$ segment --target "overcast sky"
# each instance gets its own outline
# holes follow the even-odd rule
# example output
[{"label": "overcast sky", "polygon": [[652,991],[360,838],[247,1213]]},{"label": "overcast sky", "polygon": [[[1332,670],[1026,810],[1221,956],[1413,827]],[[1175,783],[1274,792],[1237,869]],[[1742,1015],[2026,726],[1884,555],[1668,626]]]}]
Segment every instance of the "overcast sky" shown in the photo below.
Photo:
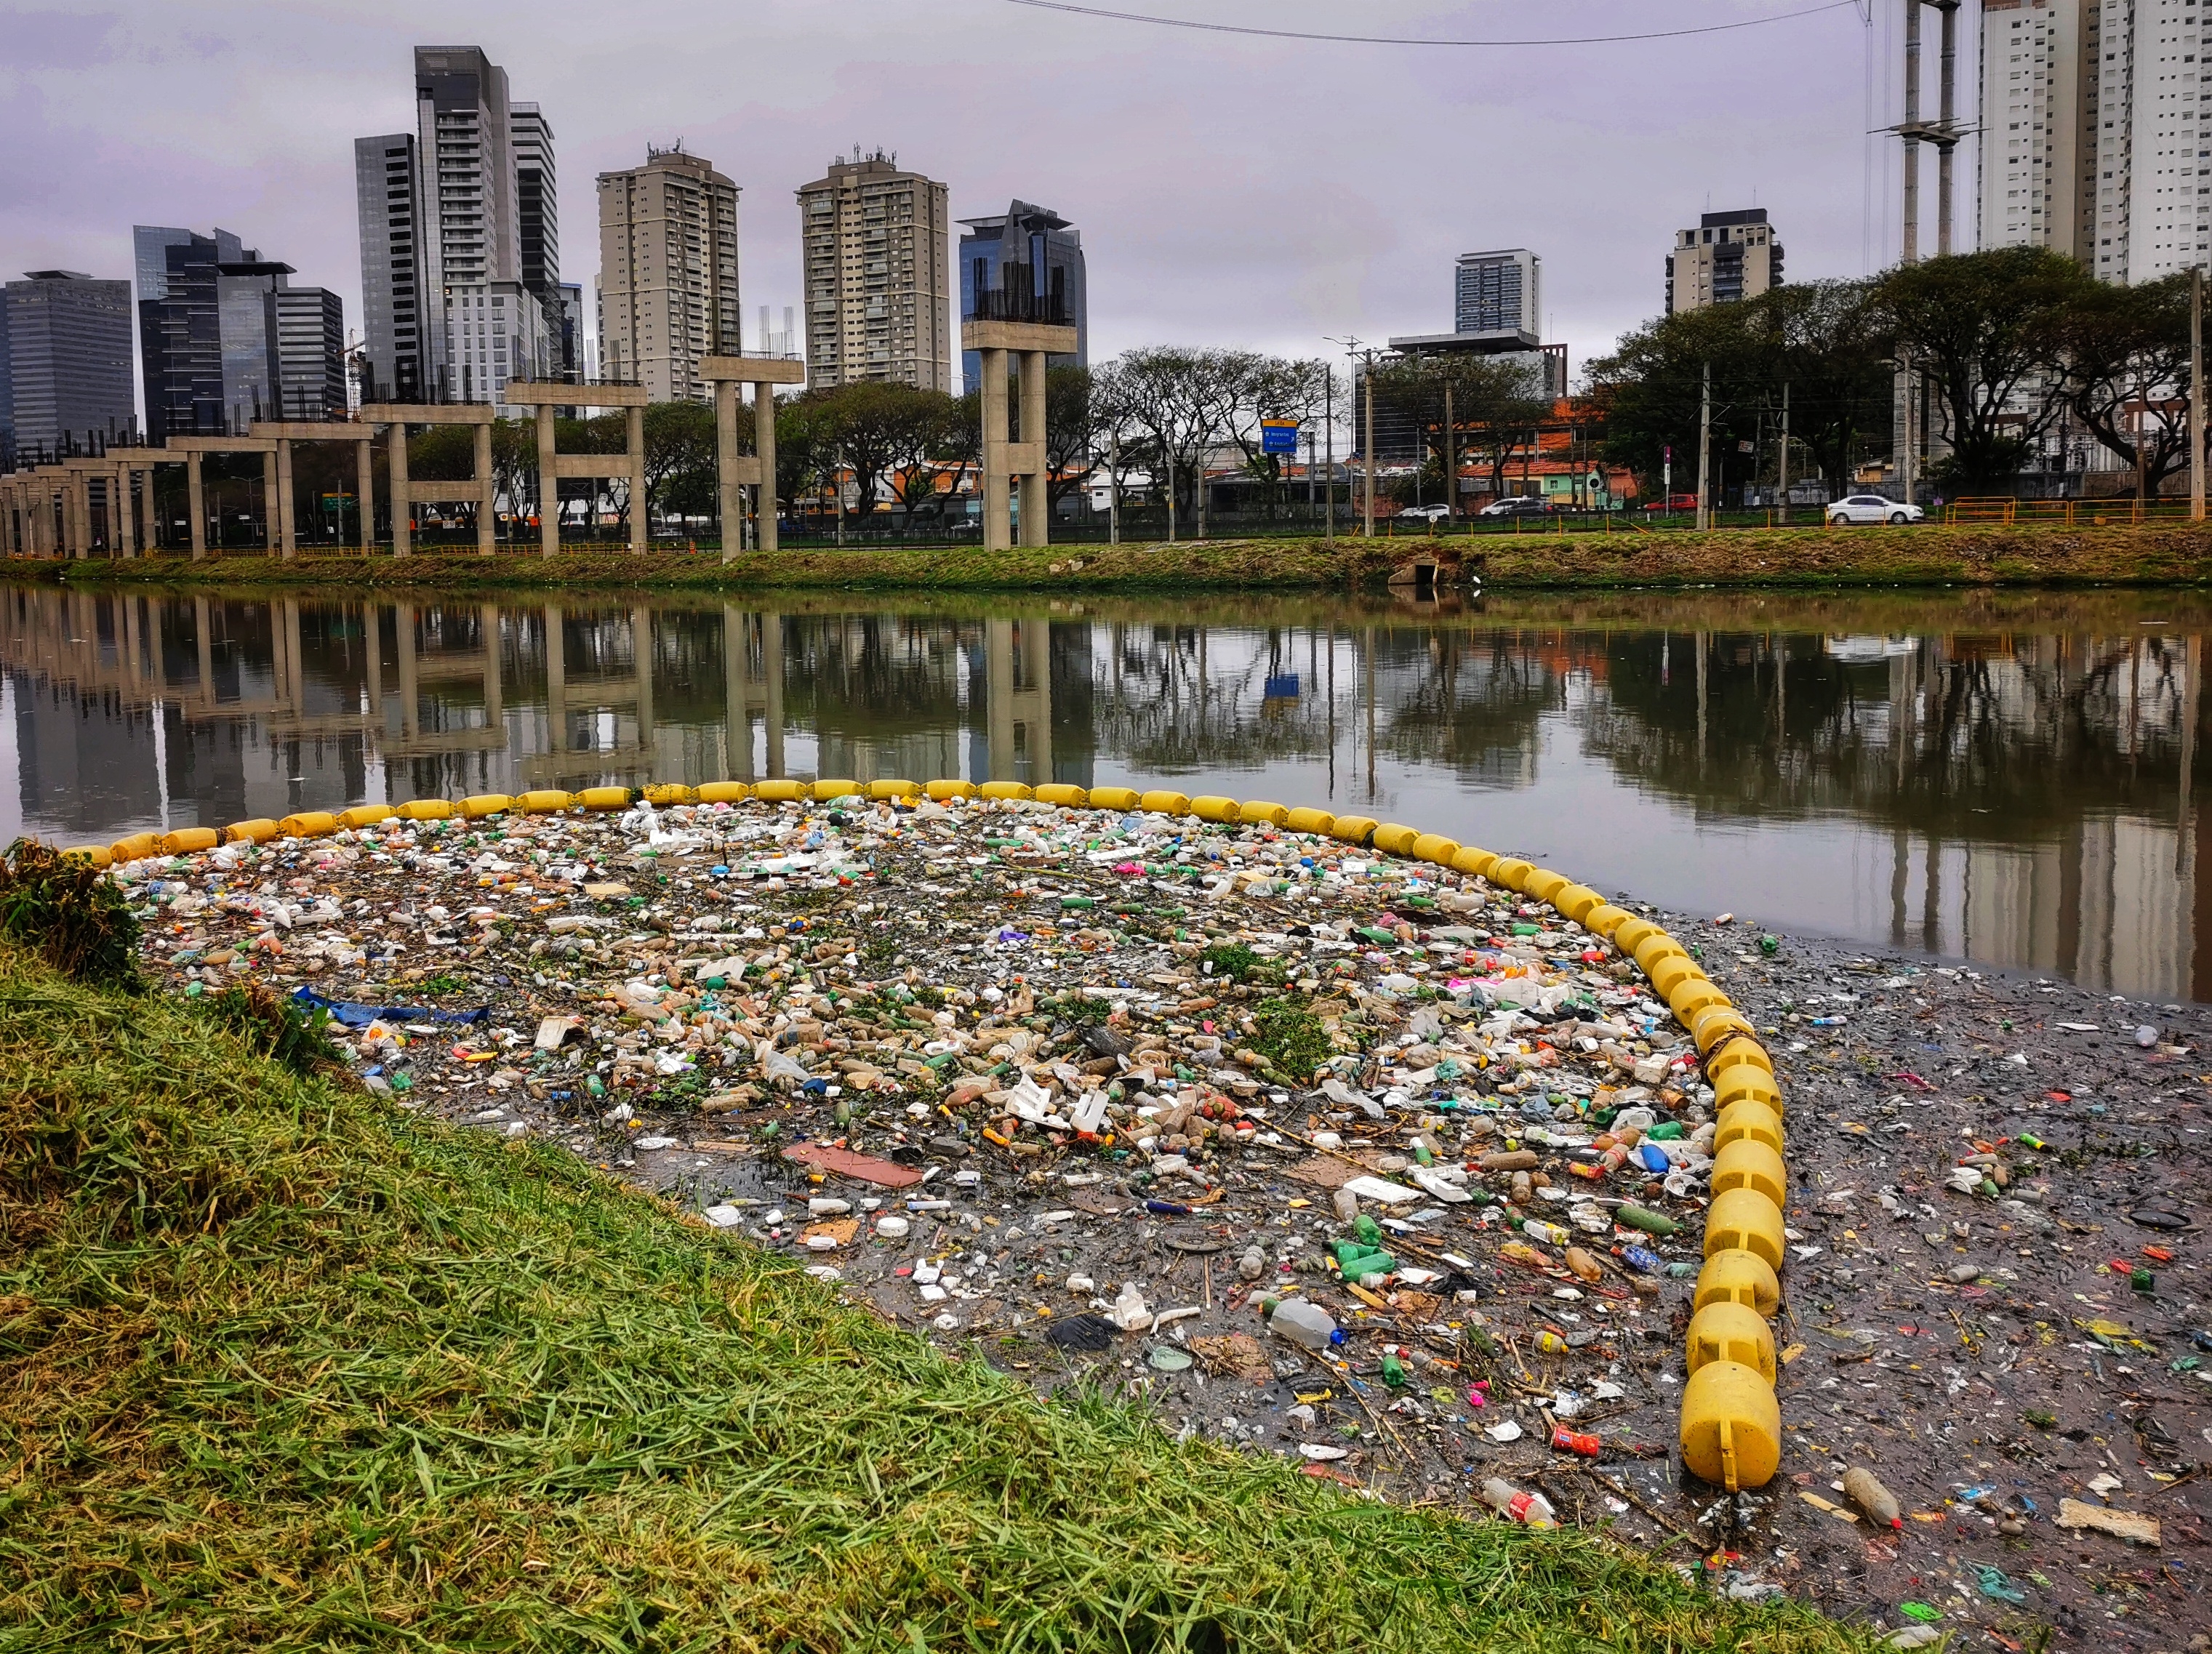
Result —
[{"label": "overcast sky", "polygon": [[[360,323],[351,140],[411,124],[411,50],[416,44],[477,44],[508,71],[514,97],[542,104],[555,131],[562,189],[562,277],[590,288],[597,265],[594,176],[680,139],[739,183],[747,342],[759,307],[799,301],[796,188],[855,143],[896,149],[902,162],[948,183],[955,219],[1003,210],[1014,196],[1057,209],[1080,228],[1088,255],[1093,359],[1140,343],[1227,344],[1312,356],[1328,337],[1449,331],[1453,258],[1464,251],[1527,245],[1543,256],[1547,339],[1568,342],[1575,367],[1663,305],[1663,260],[1674,232],[1707,208],[1768,207],[1795,280],[1859,274],[1895,254],[1893,160],[1863,134],[1883,119],[1893,77],[1879,64],[1868,119],[1868,28],[1849,3],[1789,21],[1669,40],[1504,51],[1272,40],[1042,11],[1000,0],[193,0],[0,7],[0,271],[59,266],[127,277],[133,222],[225,228],[345,296],[349,329]],[[1801,11],[1818,0],[1120,0],[1120,9],[1203,21],[1437,39],[1587,35],[1686,27]],[[1902,0],[1874,0],[1877,57]],[[1962,149],[1960,220],[1971,237],[1971,164]]]}]

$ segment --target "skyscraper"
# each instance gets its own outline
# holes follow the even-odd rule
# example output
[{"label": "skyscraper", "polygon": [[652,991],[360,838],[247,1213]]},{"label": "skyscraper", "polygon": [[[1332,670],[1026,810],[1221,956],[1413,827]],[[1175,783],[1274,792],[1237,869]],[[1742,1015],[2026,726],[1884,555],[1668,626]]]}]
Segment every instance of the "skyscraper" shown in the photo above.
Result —
[{"label": "skyscraper", "polygon": [[219,227],[205,236],[185,228],[137,226],[134,236],[141,362],[149,439],[157,442],[170,435],[240,433],[253,420],[278,417],[319,419],[344,406],[342,301],[326,289],[291,287],[292,265],[269,260]]},{"label": "skyscraper", "polygon": [[[960,221],[969,230],[957,245],[963,319],[1032,320],[1076,328],[1079,348],[1073,356],[1049,356],[1048,365],[1087,365],[1087,302],[1085,263],[1079,231],[1054,211],[1016,200],[1005,215]],[[963,351],[963,387],[976,390],[980,382],[979,353]]]},{"label": "skyscraper", "polygon": [[509,377],[545,378],[563,366],[550,356],[548,342],[559,339],[558,228],[552,132],[536,105],[510,103],[507,75],[476,46],[428,46],[415,50],[415,131],[356,140],[356,156],[368,358],[380,393],[500,404]]},{"label": "skyscraper", "polygon": [[[2100,36],[2097,0],[1985,0],[1982,18],[1982,124],[1979,164],[1979,244],[1985,247],[2025,245],[2047,246],[2096,268],[2100,80],[2094,54]],[[2123,79],[2115,63],[2113,81]]]},{"label": "skyscraper", "polygon": [[20,451],[53,453],[97,436],[125,435],[135,426],[131,364],[129,282],[95,279],[81,271],[33,271],[0,289],[0,461]]},{"label": "skyscraper", "polygon": [[1666,311],[1669,314],[1754,298],[1783,283],[1784,251],[1768,223],[1765,208],[1753,208],[1703,214],[1698,226],[1679,232],[1675,248],[1666,261]]},{"label": "skyscraper", "polygon": [[600,246],[599,327],[604,373],[610,378],[641,382],[658,400],[708,398],[712,387],[699,377],[702,356],[739,354],[743,345],[738,289],[738,187],[700,156],[649,148],[647,162],[635,169],[600,173],[597,179]]},{"label": "skyscraper", "polygon": [[952,325],[947,186],[898,167],[895,157],[880,150],[864,156],[857,147],[851,160],[832,161],[826,176],[797,191],[801,222],[809,384],[817,389],[870,380],[902,382],[924,389],[951,391]]},{"label": "skyscraper", "polygon": [[2212,104],[2205,96],[2208,55],[2212,53],[2212,8],[2190,0],[1984,0],[1979,218],[1983,246],[2040,245],[2069,254],[2105,280],[2133,283],[2150,281],[2212,262]]},{"label": "skyscraper", "polygon": [[1528,249],[1509,249],[1460,255],[1455,271],[1455,331],[1462,334],[1521,331],[1540,337],[1542,334],[1540,301],[1541,258]]}]

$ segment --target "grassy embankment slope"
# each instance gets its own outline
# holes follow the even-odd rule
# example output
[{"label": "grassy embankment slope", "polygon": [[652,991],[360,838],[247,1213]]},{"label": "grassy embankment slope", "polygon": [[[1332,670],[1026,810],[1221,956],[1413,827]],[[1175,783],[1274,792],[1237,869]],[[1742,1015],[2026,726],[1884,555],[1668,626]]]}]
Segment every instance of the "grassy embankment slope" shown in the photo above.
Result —
[{"label": "grassy embankment slope", "polygon": [[562,1151],[422,1122],[336,1079],[301,1079],[256,1056],[183,1001],[86,990],[0,943],[0,1648],[718,1649],[1759,1650],[1767,1654],[1870,1648],[1870,1639],[1790,1604],[1749,1609],[1698,1591],[1647,1558],[1595,1535],[1547,1535],[1393,1508],[1218,1447],[1176,1444],[1135,1413],[1086,1399],[1046,1406],[978,1358],[951,1362],[770,1257],[610,1183]]},{"label": "grassy embankment slope", "polygon": [[450,547],[403,558],[308,552],[290,562],[237,553],[195,563],[170,555],[124,562],[9,563],[9,573],[95,584],[187,581],[222,586],[316,584],[343,589],[414,587],[454,590],[541,587],[684,590],[777,589],[1139,591],[1222,589],[1343,590],[1376,587],[1418,556],[1478,571],[1486,591],[1720,584],[1748,586],[2191,584],[2212,577],[2212,527],[2170,523],[2081,528],[1981,526],[1476,536],[1440,539],[1231,540],[1152,545],[815,550],[740,554],[726,564],[718,553],[573,552],[549,559],[520,548],[486,557]]}]

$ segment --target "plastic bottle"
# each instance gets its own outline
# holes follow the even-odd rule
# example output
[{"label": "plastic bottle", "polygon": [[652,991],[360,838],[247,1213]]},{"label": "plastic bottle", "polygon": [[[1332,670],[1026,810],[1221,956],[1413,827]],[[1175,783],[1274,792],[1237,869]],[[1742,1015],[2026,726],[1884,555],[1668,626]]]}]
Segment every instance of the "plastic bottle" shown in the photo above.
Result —
[{"label": "plastic bottle", "polygon": [[1869,1470],[1856,1467],[1847,1470],[1843,1479],[1843,1490],[1846,1498],[1876,1524],[1899,1530],[1902,1528],[1901,1509],[1896,1499]]},{"label": "plastic bottle", "polygon": [[1521,1491],[1500,1478],[1489,1478],[1482,1484],[1481,1495],[1484,1502],[1506,1517],[1532,1528],[1550,1529],[1557,1526],[1554,1510],[1541,1493]]},{"label": "plastic bottle", "polygon": [[1595,1257],[1580,1247],[1569,1247],[1565,1253],[1565,1261],[1569,1270],[1583,1281],[1593,1283],[1601,1279],[1601,1269]]},{"label": "plastic bottle", "polygon": [[1282,1301],[1273,1310],[1267,1323],[1271,1333],[1310,1350],[1325,1350],[1343,1338],[1333,1318],[1326,1310],[1305,1300],[1294,1298]]},{"label": "plastic bottle", "polygon": [[1566,1245],[1572,1237],[1569,1231],[1563,1226],[1534,1219],[1522,1220],[1519,1226],[1522,1231],[1532,1238],[1556,1247]]},{"label": "plastic bottle", "polygon": [[1551,1436],[1551,1444],[1554,1449],[1595,1459],[1602,1455],[1603,1442],[1597,1434],[1572,1432],[1564,1426],[1555,1426]]}]

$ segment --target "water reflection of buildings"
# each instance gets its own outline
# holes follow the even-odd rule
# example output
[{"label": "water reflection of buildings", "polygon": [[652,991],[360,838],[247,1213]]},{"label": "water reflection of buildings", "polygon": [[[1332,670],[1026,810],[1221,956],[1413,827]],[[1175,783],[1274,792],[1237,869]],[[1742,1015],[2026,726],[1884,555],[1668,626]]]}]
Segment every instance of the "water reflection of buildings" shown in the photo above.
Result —
[{"label": "water reflection of buildings", "polygon": [[106,836],[126,824],[218,822],[356,800],[589,784],[813,775],[1076,781],[1181,777],[1389,813],[1395,792],[1437,775],[1461,795],[1603,798],[1615,824],[1576,823],[1583,856],[1601,861],[1623,831],[1698,850],[1702,830],[1755,825],[1831,885],[1814,906],[1864,938],[2064,973],[2100,988],[2212,995],[2212,894],[2197,879],[2203,824],[2193,804],[2202,640],[2155,630],[1876,635],[1660,630],[1315,613],[1295,623],[1200,624],[1191,618],[805,611],[805,608],[214,599],[98,593],[0,587],[0,663],[13,713],[17,810],[36,830],[71,839]]}]

